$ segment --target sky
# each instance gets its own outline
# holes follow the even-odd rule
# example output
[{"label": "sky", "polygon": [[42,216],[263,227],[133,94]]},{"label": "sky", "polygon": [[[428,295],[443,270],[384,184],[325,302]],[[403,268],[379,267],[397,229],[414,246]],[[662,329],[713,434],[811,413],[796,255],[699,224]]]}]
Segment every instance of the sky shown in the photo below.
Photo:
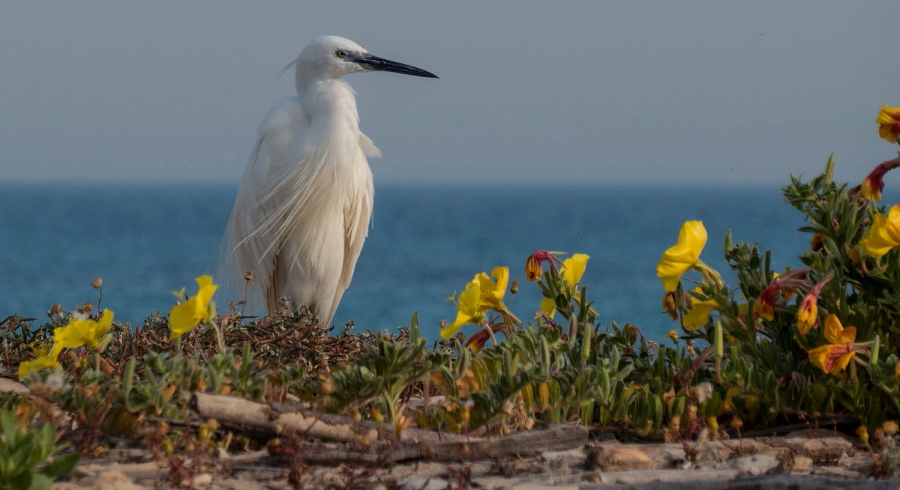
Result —
[{"label": "sky", "polygon": [[857,182],[877,163],[895,157],[895,148],[878,138],[874,120],[882,104],[900,106],[900,72],[896,28],[900,5],[895,1],[598,1],[308,2],[280,0],[257,2],[171,0],[148,2],[3,2],[0,12],[0,181],[198,181],[239,182],[254,142],[257,126],[273,100],[294,93],[292,73],[279,79],[276,74],[316,36],[333,33],[355,40],[374,54],[424,68],[441,76],[436,80],[381,73],[349,75],[357,94],[362,127],[385,155],[370,162],[377,184],[391,182],[781,184],[792,174],[820,172],[830,153],[835,153],[837,178]]}]

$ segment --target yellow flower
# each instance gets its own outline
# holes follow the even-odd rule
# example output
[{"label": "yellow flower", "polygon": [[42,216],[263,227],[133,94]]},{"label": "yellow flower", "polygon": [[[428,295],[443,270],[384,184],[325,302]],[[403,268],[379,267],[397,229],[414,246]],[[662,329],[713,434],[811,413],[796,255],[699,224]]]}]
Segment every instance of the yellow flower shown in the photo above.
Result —
[{"label": "yellow flower", "polygon": [[468,283],[465,290],[460,294],[456,304],[458,311],[456,320],[450,325],[441,329],[440,334],[444,340],[451,338],[463,325],[470,324],[476,324],[482,322],[484,310],[481,309],[481,291],[480,282],[477,275],[475,279]]},{"label": "yellow flower", "polygon": [[875,215],[867,237],[858,242],[862,251],[867,255],[874,257],[880,257],[888,253],[891,249],[900,247],[900,206],[896,205],[891,207],[886,216],[881,214]]},{"label": "yellow flower", "polygon": [[169,312],[169,321],[171,330],[170,339],[175,339],[202,323],[208,323],[215,315],[215,307],[211,300],[218,286],[212,283],[212,276],[204,275],[195,279],[199,287],[198,293],[181,304],[174,306]]},{"label": "yellow flower", "polygon": [[826,340],[831,343],[808,351],[811,362],[827,373],[838,373],[846,368],[855,355],[853,348],[856,336],[856,328],[851,326],[844,328],[836,315],[832,314],[825,319],[824,333]]},{"label": "yellow flower", "polygon": [[490,309],[501,309],[503,305],[502,300],[505,294],[508,282],[509,272],[508,267],[495,267],[491,273],[492,277],[496,278],[496,282],[492,281],[485,273],[481,273],[475,276],[475,280],[479,282],[480,290],[480,307],[483,313]]},{"label": "yellow flower", "polygon": [[[580,298],[580,294],[577,287],[586,269],[586,264],[590,257],[585,254],[574,254],[564,261],[560,269],[560,275],[564,284],[571,295],[576,300]],[[555,299],[545,298],[541,300],[540,308],[541,312],[552,318],[556,311]]]},{"label": "yellow flower", "polygon": [[91,349],[95,349],[105,343],[108,338],[103,336],[110,330],[114,313],[107,309],[102,312],[101,318],[97,321],[91,319],[77,320],[70,321],[65,327],[59,327],[54,330],[54,346],[69,348],[76,348],[81,346],[85,346]]},{"label": "yellow flower", "polygon": [[491,309],[498,311],[506,319],[511,316],[502,301],[508,285],[509,271],[507,267],[496,267],[491,272],[491,276],[497,280],[493,282],[486,273],[478,273],[455,302],[458,311],[456,320],[450,325],[441,329],[441,335],[445,340],[453,336],[463,325],[480,323],[484,318],[484,313]]},{"label": "yellow flower", "polygon": [[[706,324],[712,311],[718,308],[718,303],[714,300],[706,300],[702,301],[692,297],[690,307],[682,319],[682,326],[687,329],[691,330],[695,330]],[[700,287],[694,289],[695,292],[702,294]]]},{"label": "yellow flower", "polygon": [[675,291],[681,276],[699,262],[699,257],[707,241],[707,232],[701,221],[688,221],[682,225],[677,244],[666,250],[657,266],[657,275],[661,278],[665,291]]},{"label": "yellow flower", "polygon": [[678,338],[678,336],[676,330],[673,329],[669,331],[664,337],[673,340],[677,340]]},{"label": "yellow flower", "polygon": [[47,368],[54,368],[59,366],[58,356],[63,347],[56,342],[49,350],[38,348],[34,349],[37,356],[35,360],[22,362],[18,366],[18,377],[21,379],[34,372]]},{"label": "yellow flower", "polygon": [[900,107],[890,107],[884,104],[875,121],[879,126],[879,136],[892,143],[897,142],[897,138],[900,137]]}]

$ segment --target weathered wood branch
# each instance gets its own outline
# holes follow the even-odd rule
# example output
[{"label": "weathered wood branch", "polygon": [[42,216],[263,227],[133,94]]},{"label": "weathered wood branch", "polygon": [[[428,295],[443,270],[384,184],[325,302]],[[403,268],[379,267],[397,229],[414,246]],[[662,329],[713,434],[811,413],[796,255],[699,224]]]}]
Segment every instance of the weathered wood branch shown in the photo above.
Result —
[{"label": "weathered wood branch", "polygon": [[26,395],[29,393],[29,389],[23,384],[13,379],[5,378],[0,377],[0,392],[10,392],[22,395]]},{"label": "weathered wood branch", "polygon": [[410,428],[405,429],[399,439],[393,426],[366,421],[357,422],[347,417],[318,413],[307,409],[257,403],[232,396],[194,393],[190,405],[201,417],[216,419],[222,426],[268,432],[274,435],[293,432],[307,435],[312,438],[335,442],[311,442],[303,457],[306,462],[316,464],[349,464],[380,465],[412,460],[457,461],[470,461],[519,456],[532,456],[547,451],[556,451],[578,448],[588,442],[588,430],[580,426],[558,425],[545,430],[522,432],[499,438],[475,438],[462,435]]},{"label": "weathered wood branch", "polygon": [[304,433],[312,437],[328,440],[350,442],[360,442],[375,441],[379,439],[379,431],[373,428],[368,428],[354,422],[350,418],[340,421],[331,418],[327,423],[320,417],[311,417],[299,412],[289,413],[280,413],[267,404],[259,403],[233,396],[198,393],[192,395],[190,407],[202,417],[215,419],[222,425],[244,427],[271,432],[275,434],[290,432]]},{"label": "weathered wood branch", "polygon": [[[348,417],[312,411],[299,405],[269,404],[255,402],[232,396],[196,392],[192,396],[190,407],[203,418],[212,418],[226,426],[280,434],[288,432],[304,433],[312,437],[331,441],[356,442],[366,445],[379,441],[399,442],[396,430],[393,425],[376,423],[371,421],[355,421]],[[411,428],[403,430],[403,439],[423,443],[438,443],[450,441],[472,441],[473,438],[454,434]]]}]

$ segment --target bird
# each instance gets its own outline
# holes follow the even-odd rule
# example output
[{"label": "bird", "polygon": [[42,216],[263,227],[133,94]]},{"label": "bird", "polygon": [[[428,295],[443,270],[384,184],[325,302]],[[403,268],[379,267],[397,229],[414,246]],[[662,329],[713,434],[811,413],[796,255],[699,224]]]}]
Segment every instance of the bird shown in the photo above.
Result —
[{"label": "bird", "polygon": [[321,323],[329,326],[345,290],[349,287],[372,217],[374,193],[373,177],[366,157],[380,157],[380,152],[369,137],[360,131],[355,92],[342,77],[353,73],[383,71],[428,78],[439,78],[426,70],[373,55],[356,43],[340,36],[322,36],[313,40],[281,73],[294,66],[297,95],[280,99],[273,104],[258,128],[257,139],[241,181],[223,240],[223,249],[230,252],[233,270],[240,278],[252,278],[247,288],[264,302],[268,315],[277,314],[281,298],[287,297],[293,310],[306,305]]}]

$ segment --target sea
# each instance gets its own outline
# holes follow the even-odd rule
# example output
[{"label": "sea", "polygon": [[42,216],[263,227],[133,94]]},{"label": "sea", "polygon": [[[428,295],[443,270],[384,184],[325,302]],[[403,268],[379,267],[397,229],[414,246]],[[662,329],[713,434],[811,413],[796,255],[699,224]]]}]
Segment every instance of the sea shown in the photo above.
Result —
[{"label": "sea", "polygon": [[[425,338],[438,340],[439,322],[455,319],[454,305],[446,299],[462,290],[475,274],[508,265],[511,279],[520,281],[519,289],[509,306],[520,319],[531,320],[541,299],[538,285],[524,280],[525,259],[538,249],[590,255],[583,281],[606,330],[612,322],[636,324],[649,339],[659,340],[676,326],[661,309],[663,290],[654,270],[662,252],[675,243],[683,221],[702,220],[710,236],[701,259],[723,272],[732,287],[736,286],[722,255],[724,236],[731,229],[734,241],[753,242],[772,250],[773,268],[800,265],[798,257],[809,244],[810,235],[796,230],[804,224],[804,216],[783,201],[779,186],[589,185],[498,185],[376,184],[374,221],[352,279],[334,318],[337,331],[351,321],[356,331],[392,330],[407,325],[415,312]],[[114,310],[116,320],[137,325],[154,312],[167,313],[177,299],[171,293],[184,287],[196,292],[195,277],[214,272],[220,242],[237,189],[236,185],[210,184],[77,183],[73,184],[4,183],[0,188],[0,320],[15,313],[44,323],[53,302],[71,310],[77,304],[101,301],[101,307]],[[214,298],[220,307],[241,297],[222,297],[222,291]],[[103,278],[102,295],[90,285],[98,275]]]}]

